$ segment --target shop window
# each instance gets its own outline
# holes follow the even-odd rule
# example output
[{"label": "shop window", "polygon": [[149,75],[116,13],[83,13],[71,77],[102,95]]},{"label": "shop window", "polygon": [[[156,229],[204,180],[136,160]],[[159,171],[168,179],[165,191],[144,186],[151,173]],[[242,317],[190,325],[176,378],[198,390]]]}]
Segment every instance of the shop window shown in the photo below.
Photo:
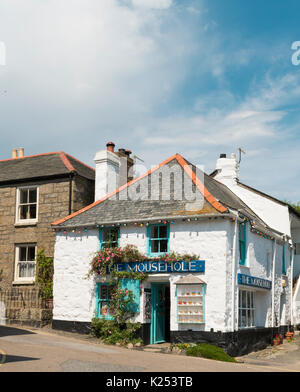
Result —
[{"label": "shop window", "polygon": [[15,255],[15,281],[20,282],[33,282],[35,278],[36,260],[35,262],[36,256],[36,245],[30,244],[26,244],[22,245],[16,246]]},{"label": "shop window", "polygon": [[247,227],[245,222],[239,224],[239,264],[243,266],[247,265],[246,264],[246,255],[247,251],[246,246],[246,227]]},{"label": "shop window", "polygon": [[168,252],[169,248],[169,226],[166,224],[160,224],[156,225],[153,225],[149,226],[147,231],[148,243],[148,253],[151,257],[152,256],[163,254]]},{"label": "shop window", "polygon": [[100,243],[100,247],[101,249],[106,248],[111,248],[118,247],[119,245],[119,228],[109,227],[108,228],[104,228],[100,230],[99,235]]},{"label": "shop window", "polygon": [[114,314],[114,310],[111,303],[113,288],[113,286],[108,284],[103,283],[99,283],[97,284],[96,299],[96,316],[99,318],[109,319],[113,319]]},{"label": "shop window", "polygon": [[250,291],[240,290],[239,293],[239,328],[247,328],[254,327],[255,325],[255,317],[254,296],[254,292]]},{"label": "shop window", "polygon": [[16,214],[16,223],[36,223],[38,214],[38,187],[28,187],[24,188],[17,188],[17,194],[16,201],[17,199]]}]

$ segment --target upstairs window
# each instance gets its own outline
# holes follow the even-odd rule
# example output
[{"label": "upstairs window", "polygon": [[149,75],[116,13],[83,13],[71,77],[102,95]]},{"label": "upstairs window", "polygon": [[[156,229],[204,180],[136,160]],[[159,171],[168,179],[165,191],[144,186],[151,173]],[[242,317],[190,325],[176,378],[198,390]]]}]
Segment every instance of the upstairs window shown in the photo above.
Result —
[{"label": "upstairs window", "polygon": [[104,228],[100,230],[99,234],[100,238],[100,247],[101,249],[106,248],[114,248],[119,246],[119,228],[107,227],[109,228]]},{"label": "upstairs window", "polygon": [[157,224],[159,225],[152,225],[148,227],[147,235],[148,237],[148,253],[151,257],[152,256],[163,254],[168,252],[169,248],[169,226],[166,224],[161,224],[163,225]]},{"label": "upstairs window", "polygon": [[246,222],[243,222],[239,224],[239,263],[240,265],[245,266],[246,264],[246,228]]},{"label": "upstairs window", "polygon": [[17,223],[34,223],[37,221],[38,213],[38,187],[29,187],[27,188],[19,188],[17,191],[17,197],[16,220]]}]

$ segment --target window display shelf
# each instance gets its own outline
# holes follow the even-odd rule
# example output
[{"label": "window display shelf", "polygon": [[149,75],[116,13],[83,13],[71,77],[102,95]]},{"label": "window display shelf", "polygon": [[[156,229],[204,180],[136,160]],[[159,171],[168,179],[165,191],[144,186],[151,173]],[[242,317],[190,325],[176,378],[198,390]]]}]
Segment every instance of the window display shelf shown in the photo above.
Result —
[{"label": "window display shelf", "polygon": [[189,276],[182,278],[176,283],[177,287],[176,293],[177,297],[177,322],[180,324],[204,324],[205,322],[204,312],[205,300],[205,290],[206,284],[200,279],[190,274]]}]

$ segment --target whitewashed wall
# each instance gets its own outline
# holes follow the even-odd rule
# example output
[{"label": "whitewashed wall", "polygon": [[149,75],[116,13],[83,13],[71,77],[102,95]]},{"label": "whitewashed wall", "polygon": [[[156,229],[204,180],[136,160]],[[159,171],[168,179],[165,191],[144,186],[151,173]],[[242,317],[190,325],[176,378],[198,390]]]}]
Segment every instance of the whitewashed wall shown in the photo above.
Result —
[{"label": "whitewashed wall", "polygon": [[[205,306],[206,325],[193,327],[194,330],[214,330],[229,331],[232,327],[232,263],[233,242],[235,225],[231,220],[213,220],[190,222],[183,222],[170,225],[170,250],[182,253],[186,252],[197,254],[201,260],[205,260],[205,273],[195,274],[201,279],[207,283]],[[54,262],[55,266],[54,289],[54,308],[53,319],[57,320],[80,321],[90,322],[95,312],[95,297],[96,281],[94,277],[86,278],[93,255],[99,248],[99,236],[97,230],[90,230],[81,234],[71,233],[65,234],[61,232],[57,233],[56,240]],[[236,271],[265,279],[272,280],[273,242],[247,231],[248,245],[247,259],[249,267],[237,267]],[[176,287],[175,283],[182,274],[152,274],[145,286],[150,288],[150,283],[155,281],[170,282],[171,312],[171,330],[191,329],[190,325],[178,324],[176,314]],[[120,230],[120,245],[133,244],[137,246],[141,252],[146,253],[147,248],[146,227],[122,226]],[[257,291],[257,321],[259,326],[270,326],[271,314],[271,291]],[[276,272],[276,307],[278,315],[283,303],[281,289],[281,246],[278,245]],[[144,294],[142,290],[141,301],[141,311],[134,320],[144,324],[145,318],[143,310]],[[285,304],[283,308],[285,314],[290,315],[290,307],[289,294],[284,299]],[[236,310],[237,304],[238,287],[235,287]],[[289,258],[287,252],[287,268],[289,272]],[[238,246],[235,253],[238,261]]]},{"label": "whitewashed wall", "polygon": [[276,230],[289,236],[291,236],[291,227],[288,207],[280,204],[249,189],[235,183],[231,182],[225,182],[224,180],[224,184],[234,193],[250,208],[266,223],[272,228]]}]

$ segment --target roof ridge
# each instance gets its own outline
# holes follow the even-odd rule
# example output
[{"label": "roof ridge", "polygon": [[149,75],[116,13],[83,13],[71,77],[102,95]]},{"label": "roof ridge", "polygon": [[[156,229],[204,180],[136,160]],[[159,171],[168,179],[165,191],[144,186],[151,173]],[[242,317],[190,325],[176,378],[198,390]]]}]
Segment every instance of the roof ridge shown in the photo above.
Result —
[{"label": "roof ridge", "polygon": [[65,222],[66,221],[90,209],[106,200],[112,196],[127,188],[129,186],[141,179],[147,176],[158,169],[176,158],[178,154],[175,154],[169,158],[153,168],[136,178],[130,181],[118,188],[114,191],[108,194],[101,199],[67,216],[59,220],[52,223],[53,226],[55,226]]},{"label": "roof ridge", "polygon": [[177,153],[148,171],[136,178],[128,182],[102,198],[87,206],[59,220],[52,223],[53,226],[55,226],[65,222],[70,219],[92,208],[113,196],[114,195],[125,189],[134,183],[147,176],[157,170],[161,167],[175,159],[189,176],[208,202],[219,212],[225,212],[229,210],[227,208],[217,201],[187,164],[185,160],[181,155]]},{"label": "roof ridge", "polygon": [[66,156],[71,158],[75,160],[79,163],[85,166],[95,172],[95,168],[93,168],[90,166],[81,161],[73,156],[67,153],[64,153]]},{"label": "roof ridge", "polygon": [[213,195],[208,191],[204,184],[200,181],[195,172],[191,169],[187,163],[187,162],[180,154],[176,154],[176,158],[179,163],[182,167],[185,172],[187,173],[204,197],[216,210],[220,212],[224,212],[228,211],[228,208],[224,207],[221,203],[217,201]]},{"label": "roof ridge", "polygon": [[38,154],[27,156],[22,157],[12,158],[1,160],[0,161],[1,162],[13,161],[17,161],[23,159],[36,157],[40,156],[49,155],[53,155],[63,153],[63,151],[58,151],[54,152],[51,152]]},{"label": "roof ridge", "polygon": [[76,172],[75,168],[73,166],[68,159],[65,152],[61,151],[59,154],[60,158],[67,169],[71,172]]}]

